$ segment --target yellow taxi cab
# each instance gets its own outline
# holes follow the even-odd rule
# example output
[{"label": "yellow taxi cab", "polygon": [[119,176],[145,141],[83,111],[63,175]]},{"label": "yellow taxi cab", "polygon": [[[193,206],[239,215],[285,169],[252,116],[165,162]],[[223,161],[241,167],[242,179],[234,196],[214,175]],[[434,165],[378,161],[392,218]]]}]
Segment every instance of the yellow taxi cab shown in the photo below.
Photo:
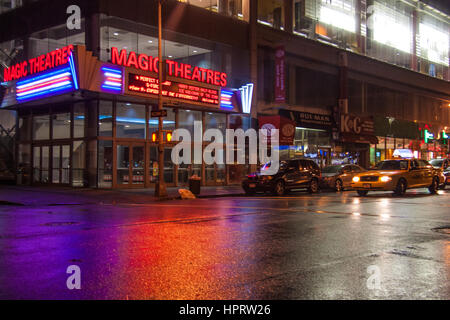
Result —
[{"label": "yellow taxi cab", "polygon": [[427,187],[431,194],[435,194],[439,187],[439,177],[431,164],[424,160],[416,159],[395,159],[391,160],[386,160],[378,163],[375,169],[357,175],[353,177],[351,186],[355,189],[360,196],[365,196],[370,191],[392,191],[397,195],[404,195],[407,189],[420,188]]}]

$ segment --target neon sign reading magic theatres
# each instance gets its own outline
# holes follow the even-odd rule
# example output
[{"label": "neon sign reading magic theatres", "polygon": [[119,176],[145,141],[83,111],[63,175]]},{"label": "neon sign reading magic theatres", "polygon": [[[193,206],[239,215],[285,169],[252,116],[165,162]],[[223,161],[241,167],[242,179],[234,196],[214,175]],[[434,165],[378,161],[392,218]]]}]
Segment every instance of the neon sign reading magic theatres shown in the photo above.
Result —
[{"label": "neon sign reading magic theatres", "polygon": [[[227,83],[227,75],[226,73],[205,68],[195,66],[171,60],[165,60],[165,66],[167,71],[167,75],[184,79],[222,87],[226,87]],[[137,55],[135,52],[131,51],[127,54],[127,50],[123,49],[119,52],[117,48],[113,47],[111,49],[111,60],[113,64],[115,64],[127,67],[132,67],[143,71],[158,72],[159,59],[156,57],[149,56],[145,54],[141,54]]]},{"label": "neon sign reading magic theatres", "polygon": [[68,63],[69,57],[74,48],[72,44],[59,49],[57,49],[45,54],[43,54],[38,57],[30,59],[4,69],[4,81],[7,82],[20,79],[24,77],[43,72],[57,67]]}]

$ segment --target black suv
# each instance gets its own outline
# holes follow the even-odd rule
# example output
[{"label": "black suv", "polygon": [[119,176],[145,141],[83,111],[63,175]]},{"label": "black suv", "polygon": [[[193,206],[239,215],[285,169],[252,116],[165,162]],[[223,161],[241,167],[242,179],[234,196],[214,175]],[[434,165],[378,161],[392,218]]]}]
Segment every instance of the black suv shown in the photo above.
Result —
[{"label": "black suv", "polygon": [[314,161],[307,159],[297,159],[295,160],[281,161],[278,172],[273,175],[262,175],[261,173],[269,164],[264,165],[259,172],[248,175],[246,179],[242,183],[242,187],[247,195],[252,195],[256,192],[264,192],[269,191],[278,196],[284,195],[287,191],[295,189],[306,189],[311,193],[317,193],[319,190],[319,182],[321,174],[321,171],[319,167]]}]

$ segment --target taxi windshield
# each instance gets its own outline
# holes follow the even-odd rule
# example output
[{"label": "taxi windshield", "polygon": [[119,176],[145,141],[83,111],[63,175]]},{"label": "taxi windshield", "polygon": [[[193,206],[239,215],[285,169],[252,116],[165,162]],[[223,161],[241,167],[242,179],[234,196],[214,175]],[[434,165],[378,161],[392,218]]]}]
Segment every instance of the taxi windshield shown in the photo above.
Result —
[{"label": "taxi windshield", "polygon": [[407,170],[408,168],[408,161],[406,160],[386,160],[388,161],[383,161],[377,164],[376,169],[379,170]]},{"label": "taxi windshield", "polygon": [[435,167],[441,167],[444,161],[444,159],[432,159],[431,161],[430,159],[430,164]]}]

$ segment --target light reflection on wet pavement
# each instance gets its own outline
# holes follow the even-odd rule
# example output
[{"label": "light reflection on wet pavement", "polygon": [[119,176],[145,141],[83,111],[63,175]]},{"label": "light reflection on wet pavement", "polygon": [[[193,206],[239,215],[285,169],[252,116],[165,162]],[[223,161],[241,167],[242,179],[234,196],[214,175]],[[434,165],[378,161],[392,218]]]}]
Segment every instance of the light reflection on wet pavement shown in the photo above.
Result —
[{"label": "light reflection on wet pavement", "polygon": [[[450,299],[450,190],[442,191],[436,196],[430,196],[425,189],[411,190],[403,197],[394,197],[389,193],[374,193],[361,199],[353,192],[317,194],[292,193],[285,197],[268,196],[204,199],[183,201],[179,200],[146,204],[45,206],[0,206],[0,298],[63,299],[420,299],[425,298]],[[82,290],[68,290],[66,286],[66,268],[73,264],[81,267]],[[367,268],[373,265],[380,269],[380,289],[369,289]]]}]

